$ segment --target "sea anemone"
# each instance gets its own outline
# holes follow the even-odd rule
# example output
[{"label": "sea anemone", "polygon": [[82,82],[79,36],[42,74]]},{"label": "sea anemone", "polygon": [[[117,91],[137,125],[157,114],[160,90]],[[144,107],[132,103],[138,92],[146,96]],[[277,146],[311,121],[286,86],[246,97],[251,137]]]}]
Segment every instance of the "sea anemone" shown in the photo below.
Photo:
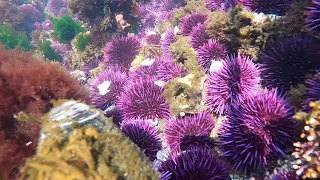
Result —
[{"label": "sea anemone", "polygon": [[287,152],[292,146],[295,122],[292,118],[293,114],[293,107],[286,102],[284,98],[278,96],[275,88],[269,91],[265,89],[263,92],[254,97],[250,97],[244,101],[241,106],[232,109],[227,115],[226,121],[218,131],[217,145],[221,151],[221,157],[224,157],[233,167],[233,171],[242,171],[249,175],[251,172],[264,169],[269,161],[285,157]]},{"label": "sea anemone", "polygon": [[214,153],[207,149],[194,149],[182,153],[175,157],[172,157],[163,163],[162,164],[159,170],[161,174],[167,174],[171,173],[171,175],[166,177],[167,180],[175,180],[180,179],[178,180],[187,179],[189,180],[194,179],[203,179],[210,180],[208,179],[217,180],[219,179],[224,180],[229,179],[229,173],[226,165],[217,158]]},{"label": "sea anemone", "polygon": [[205,0],[205,4],[208,10],[213,11],[218,10],[225,11],[232,7],[234,7],[237,3],[238,0]]},{"label": "sea anemone", "polygon": [[112,63],[117,64],[126,68],[130,68],[131,63],[135,58],[138,53],[138,51],[140,47],[140,43],[136,38],[132,37],[121,37],[119,38],[114,40],[110,42],[106,45],[104,58],[105,62],[109,62]]},{"label": "sea anemone", "polygon": [[191,14],[190,16],[186,17],[182,20],[181,25],[180,23],[181,31],[182,35],[186,36],[190,35],[190,34],[193,30],[195,26],[197,26],[198,23],[204,24],[204,23],[208,17],[206,14],[196,12],[196,13]]},{"label": "sea anemone", "polygon": [[111,105],[116,104],[120,96],[120,94],[124,89],[128,82],[128,77],[127,73],[123,71],[120,67],[115,66],[111,67],[113,66],[107,68],[96,77],[93,81],[90,88],[90,94],[91,104],[98,108],[102,110],[104,110],[110,106]]},{"label": "sea anemone", "polygon": [[259,13],[272,14],[280,15],[284,15],[287,9],[289,8],[293,1],[291,0],[240,0],[238,1],[244,5],[244,6],[252,11]]},{"label": "sea anemone", "polygon": [[158,66],[157,73],[158,80],[167,81],[168,81],[175,78],[180,77],[187,75],[187,72],[184,70],[182,68],[179,64],[173,62],[173,59],[167,58],[163,58],[159,64]]},{"label": "sea anemone", "polygon": [[199,47],[197,51],[197,55],[199,64],[204,68],[207,73],[208,73],[211,65],[212,60],[216,61],[220,61],[220,60],[225,58],[227,53],[226,48],[216,40],[212,39],[211,38],[208,42]]},{"label": "sea anemone", "polygon": [[174,30],[173,28],[168,28],[170,29],[167,29],[161,39],[160,45],[161,43],[161,49],[164,57],[171,57],[172,55],[172,54],[169,48],[170,48],[170,45],[176,41],[175,37]]},{"label": "sea anemone", "polygon": [[260,54],[259,59],[261,63],[262,71],[261,73],[262,77],[262,84],[268,88],[278,88],[282,92],[289,90],[291,86],[295,87],[296,85],[304,83],[305,79],[305,75],[309,73],[312,74],[316,73],[316,70],[320,68],[320,43],[316,40],[311,37],[295,36],[281,39],[273,43],[267,45],[264,51]]},{"label": "sea anemone", "polygon": [[214,141],[211,137],[207,136],[199,135],[185,135],[181,140],[180,148],[183,152],[184,151],[197,148],[206,148],[213,149],[214,147]]},{"label": "sea anemone", "polygon": [[207,80],[206,103],[209,107],[210,111],[220,114],[228,112],[232,106],[242,102],[245,97],[251,96],[256,93],[259,87],[258,84],[260,79],[258,66],[254,64],[250,58],[242,55],[233,55],[229,57],[222,61],[223,67],[218,71],[209,75]]},{"label": "sea anemone", "polygon": [[200,47],[204,44],[207,43],[209,38],[207,34],[206,33],[206,26],[204,24],[200,24],[201,23],[197,24],[197,25],[192,31],[190,35],[191,39],[190,43],[191,45],[194,49],[198,49]]},{"label": "sea anemone", "polygon": [[134,142],[137,146],[138,145],[142,152],[153,162],[156,158],[157,152],[161,150],[161,141],[158,133],[156,128],[152,127],[151,125],[146,122],[142,120],[138,120],[132,121],[132,120],[126,122],[122,124],[121,128],[123,133],[130,138],[130,140]]},{"label": "sea anemone", "polygon": [[306,21],[307,27],[308,27],[310,31],[315,32],[320,32],[320,0],[313,0],[311,6],[308,7],[305,13],[307,17],[306,16]]},{"label": "sea anemone", "polygon": [[121,97],[119,102],[119,106],[123,113],[125,120],[134,119],[149,119],[160,118],[158,119],[167,118],[171,117],[169,110],[169,106],[166,102],[166,98],[162,96],[164,89],[161,87],[155,84],[155,79],[148,77],[144,79],[138,79],[128,85],[125,89],[123,93],[121,93]]},{"label": "sea anemone", "polygon": [[311,110],[310,105],[311,102],[315,102],[320,100],[320,72],[318,72],[314,77],[306,82],[306,99],[304,103],[303,104],[303,109],[307,112],[309,112]]},{"label": "sea anemone", "polygon": [[[182,140],[185,136],[209,136],[211,132],[215,125],[215,121],[211,115],[211,114],[206,112],[202,112],[200,113],[175,119],[171,119],[166,122],[165,133],[165,137],[170,148],[172,152],[177,152],[181,151],[180,147]],[[195,143],[199,143],[196,140]],[[189,146],[191,143],[190,141]]]}]

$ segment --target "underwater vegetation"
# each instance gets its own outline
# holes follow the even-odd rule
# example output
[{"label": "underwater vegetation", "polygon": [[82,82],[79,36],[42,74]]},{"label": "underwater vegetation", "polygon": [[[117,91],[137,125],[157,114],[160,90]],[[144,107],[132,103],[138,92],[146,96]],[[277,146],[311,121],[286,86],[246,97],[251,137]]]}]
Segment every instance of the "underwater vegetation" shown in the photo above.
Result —
[{"label": "underwater vegetation", "polygon": [[156,180],[161,178],[157,171],[153,168],[151,163],[146,158],[137,148],[134,144],[118,132],[104,132],[100,133],[95,129],[89,126],[90,127],[75,128],[69,136],[65,137],[58,134],[54,136],[44,139],[40,146],[37,154],[35,157],[28,159],[25,165],[21,170],[23,179],[41,179],[45,178],[62,179],[72,178],[75,179],[138,179],[145,180],[149,179]]},{"label": "underwater vegetation", "polygon": [[6,49],[13,49],[17,47],[22,50],[24,51],[28,51],[31,50],[32,47],[31,47],[27,36],[24,34],[20,32],[17,32],[13,26],[7,25],[3,25],[1,26],[0,27],[0,42],[4,45]]},{"label": "underwater vegetation", "polygon": [[71,17],[67,15],[64,15],[59,18],[50,18],[51,22],[53,23],[54,27],[53,35],[61,42],[67,42],[73,39],[78,33],[82,32],[81,23],[73,20],[72,19]]},{"label": "underwater vegetation", "polygon": [[79,50],[84,51],[86,50],[86,46],[90,44],[91,42],[90,38],[89,36],[84,34],[81,34],[77,37],[76,46]]},{"label": "underwater vegetation", "polygon": [[[40,127],[36,117],[46,113],[52,107],[51,100],[65,98],[87,101],[88,99],[86,91],[75,79],[71,78],[67,72],[63,68],[56,64],[48,63],[44,61],[33,58],[31,54],[20,51],[18,49],[6,51],[3,45],[0,48],[0,102],[0,134],[2,142],[0,148],[2,153],[0,161],[1,166],[7,167],[4,173],[6,178],[10,179],[16,177],[19,172],[16,169],[23,165],[25,158],[34,154],[37,143]],[[18,116],[21,111],[30,114],[38,115],[25,122],[20,122],[13,117]],[[27,142],[31,142],[31,146],[26,146]],[[13,152],[16,158],[11,158]]]},{"label": "underwater vegetation", "polygon": [[38,45],[38,49],[43,53],[44,57],[52,61],[62,61],[63,57],[59,54],[55,52],[55,50],[51,47],[52,43],[50,41],[46,40],[39,40]]}]

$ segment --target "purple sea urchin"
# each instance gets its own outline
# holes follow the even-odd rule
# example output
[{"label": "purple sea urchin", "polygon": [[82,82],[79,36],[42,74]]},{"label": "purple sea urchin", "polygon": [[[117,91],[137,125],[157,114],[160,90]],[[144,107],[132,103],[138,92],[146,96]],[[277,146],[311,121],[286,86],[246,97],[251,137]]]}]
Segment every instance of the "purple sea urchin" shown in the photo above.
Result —
[{"label": "purple sea urchin", "polygon": [[294,36],[283,39],[277,41],[273,43],[267,45],[264,51],[260,54],[259,59],[261,63],[262,71],[261,73],[262,77],[262,84],[268,88],[278,88],[282,92],[289,90],[291,86],[295,87],[297,84],[304,83],[305,79],[305,75],[309,73],[314,74],[316,70],[320,68],[320,43],[316,40],[311,37]]},{"label": "purple sea urchin", "polygon": [[310,31],[315,32],[320,32],[320,0],[313,0],[311,6],[308,7],[305,13],[307,17],[306,16],[306,21],[307,27],[308,27]]},{"label": "purple sea urchin", "polygon": [[291,0],[239,0],[243,5],[252,11],[254,11],[258,13],[273,14],[280,15],[284,15],[287,9],[289,8],[293,1]]},{"label": "purple sea urchin", "polygon": [[212,39],[209,39],[207,43],[203,44],[197,51],[197,55],[199,64],[204,68],[207,73],[208,73],[211,65],[212,60],[216,61],[220,61],[220,60],[225,58],[227,53],[225,47],[216,40]]},{"label": "purple sea urchin", "polygon": [[204,23],[208,17],[207,15],[202,13],[196,12],[189,16],[184,18],[180,24],[181,30],[182,35],[186,36],[190,35],[190,34],[193,30],[195,26],[197,26],[198,23],[204,24]]},{"label": "purple sea urchin", "polygon": [[320,72],[318,72],[314,77],[306,82],[306,100],[303,104],[303,107],[304,111],[309,112],[311,109],[310,104],[311,102],[315,102],[320,100]]},{"label": "purple sea urchin", "polygon": [[138,51],[140,47],[140,43],[136,38],[132,37],[121,37],[119,38],[114,40],[110,42],[106,45],[104,58],[105,62],[107,62],[117,64],[123,67],[128,68],[130,67],[131,63],[135,58],[135,57],[138,53]]},{"label": "purple sea urchin", "polygon": [[151,64],[145,65],[143,65],[139,67],[129,74],[131,80],[142,79],[144,79],[148,77],[151,78],[156,78],[158,74],[158,68],[159,64],[160,64],[158,59],[149,59],[150,62],[155,61]]},{"label": "purple sea urchin", "polygon": [[122,71],[120,67],[114,66],[110,66],[112,67],[109,67],[98,75],[93,81],[90,87],[90,94],[91,104],[100,109],[104,110],[109,106],[113,104],[116,104],[120,96],[120,94],[124,89],[128,82],[128,76],[126,72]]},{"label": "purple sea urchin", "polygon": [[167,81],[168,81],[177,77],[181,77],[187,75],[187,72],[184,70],[182,68],[179,64],[173,62],[173,60],[169,58],[163,58],[159,64],[158,66],[157,73],[158,80]]},{"label": "purple sea urchin", "polygon": [[151,125],[146,122],[142,120],[140,120],[135,121],[129,121],[122,124],[121,128],[123,133],[130,138],[130,140],[134,142],[137,146],[138,145],[142,152],[153,162],[156,158],[157,152],[162,149],[161,148],[161,141],[156,128],[152,127]]},{"label": "purple sea urchin", "polygon": [[158,45],[160,44],[161,34],[149,34],[147,35],[146,36],[146,41],[148,45]]},{"label": "purple sea urchin", "polygon": [[250,58],[240,55],[235,55],[228,57],[222,61],[223,67],[218,71],[213,73],[208,77],[207,82],[206,103],[209,107],[210,111],[220,114],[226,113],[230,110],[231,106],[236,105],[243,101],[244,97],[251,96],[257,92],[259,86],[258,85],[260,79],[259,76],[259,70],[257,66],[252,62]]},{"label": "purple sea urchin", "polygon": [[171,176],[166,176],[166,180],[194,180],[198,179],[205,180],[225,180],[229,179],[229,173],[226,165],[217,158],[214,153],[207,149],[194,149],[182,153],[175,157],[172,157],[163,163],[160,168],[160,171],[163,175],[164,173],[168,174],[171,173]]},{"label": "purple sea urchin", "polygon": [[192,135],[197,136],[209,136],[211,132],[215,125],[215,122],[213,118],[209,113],[205,112],[201,112],[201,113],[188,116],[182,118],[172,119],[171,119],[166,122],[165,133],[165,137],[169,146],[170,146],[172,152],[178,152],[181,150],[180,147],[182,140],[184,136]]},{"label": "purple sea urchin", "polygon": [[176,41],[175,37],[174,30],[173,28],[170,28],[166,30],[163,37],[161,39],[160,45],[161,43],[161,49],[164,57],[171,57],[172,55],[172,53],[171,53],[169,48],[171,44],[175,42]]},{"label": "purple sea urchin", "polygon": [[232,7],[234,7],[237,3],[238,0],[205,0],[205,4],[208,10],[212,11],[219,10],[225,11]]},{"label": "purple sea urchin", "polygon": [[270,160],[276,160],[285,157],[287,152],[292,146],[295,123],[292,117],[294,112],[292,106],[288,105],[284,98],[277,96],[277,91],[273,88],[271,91],[265,90],[256,96],[246,99],[244,103],[228,113],[226,121],[219,130],[218,135],[217,144],[222,153],[221,156],[225,158],[233,167],[233,171],[244,171],[247,175],[251,172],[260,170],[264,168]]},{"label": "purple sea urchin", "polygon": [[133,119],[143,119],[166,118],[170,118],[171,116],[169,112],[169,106],[166,101],[162,94],[164,90],[161,86],[156,85],[153,78],[148,77],[145,79],[140,79],[136,80],[128,85],[125,90],[122,94],[119,102],[119,106],[121,109],[126,120]]},{"label": "purple sea urchin", "polygon": [[206,26],[204,24],[200,24],[201,23],[197,24],[197,25],[192,31],[190,35],[191,39],[190,43],[191,45],[194,49],[198,49],[200,47],[204,44],[207,43],[209,38],[207,34],[206,33]]},{"label": "purple sea urchin", "polygon": [[194,135],[185,135],[181,140],[180,148],[183,152],[184,151],[197,148],[207,148],[211,149],[214,148],[214,141],[211,137],[207,136],[199,135],[200,136]]}]

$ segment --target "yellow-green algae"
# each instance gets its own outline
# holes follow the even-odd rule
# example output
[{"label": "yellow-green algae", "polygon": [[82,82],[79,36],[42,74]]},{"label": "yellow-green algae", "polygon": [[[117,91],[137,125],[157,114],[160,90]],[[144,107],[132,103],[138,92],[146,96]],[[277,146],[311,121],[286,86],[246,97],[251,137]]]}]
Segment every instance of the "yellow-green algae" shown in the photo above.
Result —
[{"label": "yellow-green algae", "polygon": [[165,86],[164,96],[166,97],[166,101],[169,105],[170,109],[170,113],[175,116],[177,116],[186,113],[195,113],[200,112],[200,111],[205,109],[205,108],[202,102],[202,93],[204,78],[204,74],[200,73],[195,73],[193,74],[189,74],[186,76],[182,78],[176,78],[172,80],[169,81]]},{"label": "yellow-green algae", "polygon": [[190,37],[186,37],[179,35],[177,35],[176,38],[177,39],[176,42],[172,43],[170,46],[170,50],[172,53],[174,57],[174,59],[177,63],[181,63],[183,65],[182,67],[190,73],[196,73],[203,74],[204,72],[203,68],[199,65],[197,58],[197,55],[194,49],[190,46],[189,41],[190,41]]},{"label": "yellow-green algae", "polygon": [[[22,179],[30,180],[57,179],[100,180],[98,179],[115,180],[124,179],[133,180],[137,179],[146,180],[160,179],[159,173],[154,169],[151,161],[141,152],[137,146],[121,133],[120,129],[113,124],[111,118],[105,118],[101,112],[101,118],[106,121],[103,131],[100,132],[90,125],[82,127],[74,121],[71,126],[72,130],[71,134],[59,128],[59,124],[70,121],[73,118],[67,116],[59,122],[54,122],[50,121],[50,112],[43,117],[43,127],[42,132],[46,132],[47,136],[41,139],[35,156],[27,160],[24,167],[21,168]],[[66,100],[60,100],[54,103],[55,108],[68,101]]]}]

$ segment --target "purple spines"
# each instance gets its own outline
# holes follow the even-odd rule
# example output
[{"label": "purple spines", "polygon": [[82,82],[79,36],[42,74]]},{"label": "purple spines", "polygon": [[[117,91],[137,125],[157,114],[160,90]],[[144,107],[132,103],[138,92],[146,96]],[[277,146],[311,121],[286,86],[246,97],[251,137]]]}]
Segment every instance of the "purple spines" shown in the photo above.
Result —
[{"label": "purple spines", "polygon": [[280,39],[267,45],[264,51],[260,54],[259,59],[261,63],[261,69],[262,83],[265,87],[270,88],[278,88],[282,93],[288,91],[291,87],[295,87],[299,84],[304,83],[306,74],[315,74],[320,67],[320,42],[312,37],[304,36],[293,36],[288,38]]},{"label": "purple spines", "polygon": [[160,45],[161,43],[161,49],[164,57],[171,57],[172,55],[172,54],[170,50],[170,45],[176,41],[175,35],[174,33],[174,29],[172,28],[168,28],[170,29],[167,29],[164,35],[161,39]]},{"label": "purple spines", "polygon": [[169,106],[166,102],[166,99],[162,95],[165,89],[155,84],[155,79],[148,77],[144,79],[138,79],[126,86],[125,91],[121,93],[121,97],[119,102],[119,106],[123,113],[124,118],[128,120],[131,119],[153,119],[157,118],[161,119],[166,118],[170,118],[171,116],[169,110]]},{"label": "purple spines", "polygon": [[149,59],[150,62],[155,61],[152,64],[144,65],[141,66],[134,70],[134,71],[129,73],[130,79],[134,81],[134,80],[138,79],[153,78],[157,78],[158,74],[159,63],[158,59]]},{"label": "purple spines", "polygon": [[141,46],[140,47],[140,42],[134,37],[121,37],[119,38],[114,40],[110,42],[106,45],[104,58],[105,62],[113,64],[117,64],[123,67],[128,68],[131,66],[131,63],[135,58],[138,53],[138,51]]},{"label": "purple spines", "polygon": [[185,135],[181,140],[180,148],[183,152],[184,151],[197,148],[206,148],[213,149],[214,147],[214,141],[211,137],[207,136],[199,135]]},{"label": "purple spines", "polygon": [[184,118],[171,119],[166,122],[165,133],[165,137],[168,144],[169,145],[172,152],[179,152],[181,151],[180,147],[182,140],[185,136],[191,135],[196,136],[209,136],[211,132],[215,125],[215,122],[213,118],[210,113],[205,112],[201,112],[201,113],[183,117]]},{"label": "purple spines", "polygon": [[135,121],[131,121],[125,122],[121,125],[121,129],[124,134],[129,137],[131,141],[133,141],[150,160],[153,161],[157,158],[156,156],[158,151],[160,151],[162,147],[161,144],[161,140],[158,133],[157,129],[146,122],[142,120],[137,120]]},{"label": "purple spines", "polygon": [[209,38],[207,34],[206,33],[206,26],[204,24],[200,24],[200,22],[193,30],[190,35],[191,39],[190,43],[191,45],[194,49],[198,49],[200,47],[204,44],[207,43]]},{"label": "purple spines", "polygon": [[303,107],[304,111],[309,112],[311,109],[309,104],[312,102],[315,102],[320,100],[320,73],[318,70],[318,73],[311,79],[306,82],[306,90],[305,94],[306,98],[305,102],[303,103]]},{"label": "purple spines", "polygon": [[41,12],[37,10],[35,6],[31,4],[24,4],[19,7],[19,9],[23,12],[24,12],[26,18],[27,18],[33,22],[38,22],[41,18]]},{"label": "purple spines", "polygon": [[250,10],[258,13],[273,14],[280,15],[284,15],[287,9],[289,8],[293,1],[291,0],[240,0],[238,1],[244,5],[244,6]]},{"label": "purple spines", "polygon": [[182,153],[177,156],[172,157],[166,161],[162,163],[162,164],[159,170],[161,174],[166,175],[164,180],[183,180],[181,179],[190,180],[200,179],[203,180],[225,180],[229,179],[229,172],[227,166],[216,157],[214,152],[213,152],[208,149],[193,149]]},{"label": "purple spines", "polygon": [[183,76],[187,75],[187,71],[183,70],[181,66],[173,61],[172,59],[168,58],[163,58],[159,64],[158,67],[157,72],[157,76],[158,80],[167,81],[168,81],[175,78],[179,77],[183,77]]},{"label": "purple spines", "polygon": [[90,89],[90,98],[91,104],[98,108],[102,110],[104,110],[110,106],[115,105],[118,101],[120,94],[124,89],[128,82],[128,77],[127,73],[123,71],[120,67],[116,66],[111,66],[106,69],[102,72],[95,78],[91,84]]},{"label": "purple spines", "polygon": [[148,45],[158,45],[160,44],[161,34],[157,34],[159,33],[155,34],[146,35],[146,38],[145,38]]},{"label": "purple spines", "polygon": [[258,66],[254,64],[250,58],[242,55],[233,55],[229,57],[222,61],[222,67],[218,71],[213,73],[208,77],[207,81],[206,102],[211,112],[223,114],[229,111],[232,105],[235,105],[242,102],[243,98],[246,97],[251,96],[257,92],[258,88],[258,84],[260,80],[259,75],[259,71]]},{"label": "purple spines", "polygon": [[194,27],[196,27],[198,23],[202,24],[206,21],[208,17],[207,14],[201,13],[195,12],[197,13],[194,13],[189,16],[184,18],[180,24],[181,30],[182,35],[187,36],[193,31]]},{"label": "purple spines", "polygon": [[269,91],[266,89],[255,97],[250,97],[247,99],[240,105],[236,107],[230,112],[228,114],[225,122],[219,130],[218,135],[217,144],[222,153],[221,154],[233,167],[233,171],[242,171],[249,175],[252,172],[264,169],[269,161],[285,157],[287,152],[292,146],[295,122],[292,118],[294,112],[293,107],[286,102],[284,98],[278,96],[275,88]]},{"label": "purple spines", "polygon": [[311,32],[319,33],[320,31],[320,0],[313,0],[311,5],[309,6],[305,12],[306,16],[306,22],[307,26]]},{"label": "purple spines", "polygon": [[211,38],[208,42],[204,44],[197,49],[197,56],[199,64],[203,67],[206,73],[208,73],[209,72],[212,61],[219,61],[225,58],[227,54],[226,48],[220,43],[216,40],[212,39]]},{"label": "purple spines", "polygon": [[83,64],[82,71],[86,73],[87,76],[91,76],[90,71],[98,67],[100,63],[102,60],[100,59],[95,59],[91,60],[84,65]]},{"label": "purple spines", "polygon": [[234,7],[237,3],[238,0],[205,0],[205,4],[208,10],[213,11],[218,10],[225,11],[229,9],[230,8]]},{"label": "purple spines", "polygon": [[67,7],[67,3],[66,0],[49,0],[47,4],[45,9],[47,13],[51,15],[56,17],[62,15],[61,10],[64,12]]}]

